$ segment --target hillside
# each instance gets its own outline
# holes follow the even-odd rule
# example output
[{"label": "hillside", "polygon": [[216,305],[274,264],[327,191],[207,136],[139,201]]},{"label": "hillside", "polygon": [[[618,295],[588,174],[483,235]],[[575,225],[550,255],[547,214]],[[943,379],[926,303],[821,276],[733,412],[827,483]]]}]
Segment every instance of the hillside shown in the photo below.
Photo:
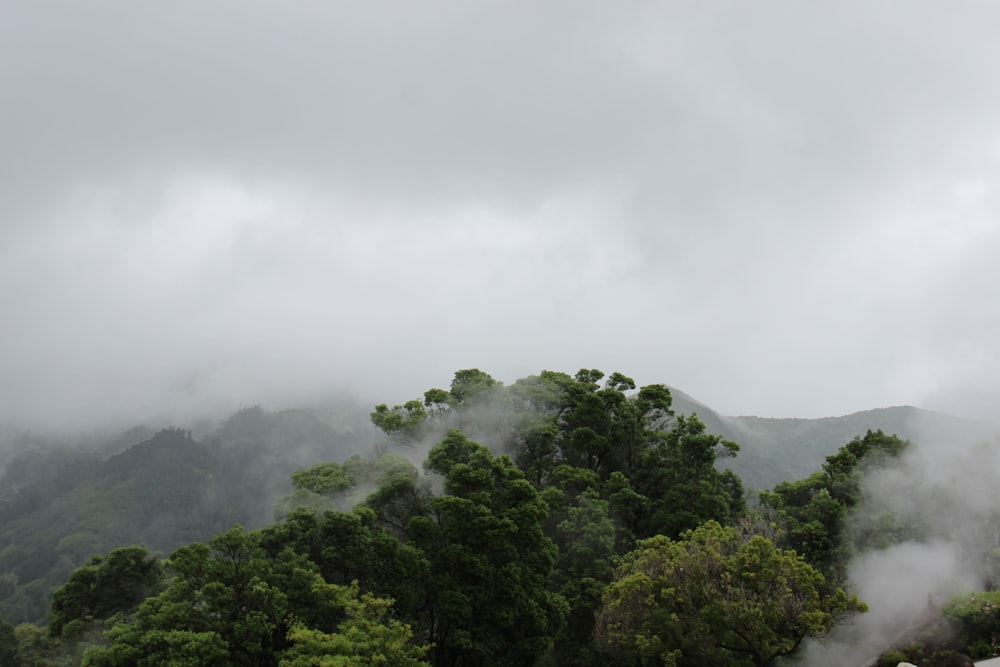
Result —
[{"label": "hillside", "polygon": [[36,445],[13,456],[0,479],[0,617],[11,622],[44,622],[52,589],[63,583],[70,572],[95,554],[131,544],[143,544],[152,551],[165,554],[185,543],[204,541],[236,524],[255,528],[271,523],[276,500],[291,491],[290,474],[319,460],[341,460],[368,447],[367,431],[358,433],[348,426],[334,427],[308,411],[295,410],[267,413],[257,408],[243,408],[202,438],[195,441],[189,431],[169,427],[149,436],[147,429],[133,429],[128,433],[143,438],[140,442],[119,440],[103,447],[101,453],[23,439]]},{"label": "hillside", "polygon": [[947,446],[949,442],[992,441],[1000,435],[1000,424],[962,418],[909,406],[888,407],[857,412],[849,415],[814,419],[788,418],[766,418],[751,416],[724,416],[676,388],[671,388],[674,410],[680,414],[697,414],[710,432],[719,434],[738,443],[741,447],[738,457],[725,461],[725,466],[738,474],[748,489],[768,489],[782,481],[802,478],[817,470],[827,456],[845,443],[871,429],[893,434],[922,446]]},{"label": "hillside", "polygon": [[[270,413],[247,407],[193,438],[189,430],[140,427],[102,441],[72,446],[12,430],[4,431],[0,451],[0,578],[0,617],[13,622],[44,620],[50,591],[92,554],[137,542],[163,554],[190,541],[202,541],[236,523],[255,528],[272,522],[275,501],[291,491],[290,474],[323,461],[342,461],[352,454],[369,450],[377,438],[364,406],[348,406],[329,414],[297,409]],[[1000,427],[910,407],[891,407],[820,419],[778,419],[723,416],[680,390],[672,388],[673,408],[678,414],[697,414],[708,430],[740,444],[739,456],[722,462],[742,479],[746,489],[769,489],[779,482],[806,477],[843,444],[873,428],[921,443],[945,443],[959,439],[993,439]]]}]

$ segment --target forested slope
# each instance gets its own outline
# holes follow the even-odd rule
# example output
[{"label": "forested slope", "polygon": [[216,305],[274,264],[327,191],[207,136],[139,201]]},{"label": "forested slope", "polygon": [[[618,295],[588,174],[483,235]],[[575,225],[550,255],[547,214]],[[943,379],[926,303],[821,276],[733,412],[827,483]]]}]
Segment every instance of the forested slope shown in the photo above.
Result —
[{"label": "forested slope", "polygon": [[95,451],[69,450],[51,442],[11,460],[0,483],[0,602],[0,617],[12,622],[45,622],[52,589],[64,582],[71,571],[94,555],[129,544],[143,544],[154,552],[168,553],[184,543],[206,540],[238,523],[256,528],[272,521],[275,500],[291,491],[290,473],[323,458],[344,458],[366,446],[368,437],[340,431],[306,412],[292,411],[269,414],[254,406],[237,412],[199,442],[187,431],[170,427],[105,459]]},{"label": "forested slope", "polygon": [[[833,438],[838,428],[856,428],[801,478],[789,478],[760,495],[761,506],[748,506],[736,465],[747,448],[727,435],[737,427],[769,439],[796,420],[725,419],[661,384],[639,387],[624,374],[584,369],[573,375],[548,370],[505,386],[478,368],[458,371],[447,389],[435,388],[399,405],[377,404],[369,418],[384,436],[373,443],[369,429],[339,428],[309,412],[243,409],[202,436],[171,427],[129,446],[68,453],[48,445],[8,463],[0,511],[0,657],[15,665],[355,665],[677,665],[768,666],[797,653],[805,639],[822,636],[866,606],[852,593],[846,567],[855,554],[927,535],[926,527],[886,515],[863,531],[848,523],[862,501],[865,475],[891,466],[912,444],[875,428],[882,418],[913,422],[913,413],[890,410],[826,421],[784,437],[780,445]],[[967,605],[950,612],[971,639],[938,644],[926,664],[982,639],[983,629],[967,624],[978,612]]]},{"label": "forested slope", "polygon": [[958,417],[909,406],[900,406],[867,410],[848,415],[810,419],[798,418],[767,418],[752,416],[724,416],[676,389],[672,389],[675,411],[679,414],[697,414],[709,430],[739,443],[741,447],[740,456],[722,464],[737,473],[748,489],[768,489],[781,482],[804,477],[819,467],[827,456],[852,438],[869,430],[880,430],[926,446],[947,446],[952,442],[993,441],[1000,435],[1000,424]]}]

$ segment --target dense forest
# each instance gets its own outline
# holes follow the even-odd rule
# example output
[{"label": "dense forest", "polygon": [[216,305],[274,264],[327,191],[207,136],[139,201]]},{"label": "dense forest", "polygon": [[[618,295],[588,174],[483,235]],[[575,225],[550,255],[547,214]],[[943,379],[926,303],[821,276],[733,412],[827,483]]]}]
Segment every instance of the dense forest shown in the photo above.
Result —
[{"label": "dense forest", "polygon": [[[797,661],[804,644],[867,612],[865,603],[852,588],[847,566],[857,554],[929,537],[930,527],[889,507],[861,515],[866,476],[894,466],[914,444],[876,428],[863,429],[803,477],[747,490],[732,463],[742,450],[729,433],[712,432],[697,415],[676,410],[671,390],[660,384],[639,387],[626,375],[584,369],[573,375],[548,370],[504,386],[482,370],[458,370],[448,389],[433,388],[401,405],[377,404],[369,417],[384,437],[358,439],[355,423],[338,428],[301,410],[270,414],[256,407],[243,409],[203,435],[174,427],[67,454],[40,441],[25,441],[0,480],[0,665],[152,666],[543,665],[765,666]],[[958,590],[939,610],[944,629],[886,647],[876,664],[941,665],[951,654],[993,655],[998,649],[1000,591],[993,591],[994,555],[981,556],[982,591]]]}]

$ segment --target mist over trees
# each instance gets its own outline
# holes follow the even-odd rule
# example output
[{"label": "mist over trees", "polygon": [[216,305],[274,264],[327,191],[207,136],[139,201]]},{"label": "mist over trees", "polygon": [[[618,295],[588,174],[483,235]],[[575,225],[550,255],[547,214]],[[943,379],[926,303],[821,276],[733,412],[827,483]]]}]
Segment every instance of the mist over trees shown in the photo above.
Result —
[{"label": "mist over trees", "polygon": [[[622,373],[544,371],[506,386],[478,368],[457,371],[450,385],[397,405],[378,404],[369,419],[385,436],[376,442],[302,412],[267,413],[255,406],[241,410],[201,436],[173,427],[105,456],[93,451],[60,467],[58,457],[30,456],[8,463],[0,515],[0,664],[23,665],[426,665],[456,667],[490,665],[643,665],[763,667],[800,656],[805,641],[826,635],[867,608],[848,572],[854,556],[920,538],[928,532],[916,520],[888,508],[867,520],[857,518],[873,475],[898,468],[913,444],[871,429],[830,454],[818,471],[752,496],[727,462],[741,454],[740,444],[709,431],[696,414],[675,414],[672,394],[664,384],[641,386]],[[904,654],[930,665],[961,649],[984,655],[1000,631],[982,611],[993,597],[965,595],[943,611],[960,629],[954,639]]]}]

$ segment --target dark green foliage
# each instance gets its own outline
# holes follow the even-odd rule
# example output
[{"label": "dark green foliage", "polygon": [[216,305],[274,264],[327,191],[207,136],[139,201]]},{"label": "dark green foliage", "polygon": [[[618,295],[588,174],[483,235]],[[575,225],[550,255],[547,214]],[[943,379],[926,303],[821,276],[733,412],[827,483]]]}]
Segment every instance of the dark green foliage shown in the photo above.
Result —
[{"label": "dark green foliage", "polygon": [[844,581],[846,564],[857,548],[844,537],[845,521],[849,512],[861,502],[863,477],[866,470],[883,465],[890,459],[897,456],[909,445],[908,441],[876,431],[869,430],[864,437],[856,437],[827,459],[821,470],[802,480],[780,484],[771,492],[761,492],[760,497],[761,503],[777,512],[785,531],[786,544],[801,554],[824,574],[830,582],[839,583]]},{"label": "dark green foliage", "polygon": [[[259,526],[272,519],[275,499],[290,492],[289,474],[322,458],[342,458],[361,446],[350,443],[349,424],[337,431],[314,415],[300,410],[269,414],[255,407],[242,409],[199,442],[186,430],[170,428],[140,442],[122,439],[107,447],[118,452],[104,461],[93,453],[68,453],[50,444],[25,443],[35,448],[12,457],[0,482],[0,617],[11,623],[45,623],[52,592],[66,581],[70,574],[93,556],[119,546],[140,543],[164,554],[185,543],[207,540],[236,523]],[[138,428],[129,437],[144,437],[148,431]]]},{"label": "dark green foliage", "polygon": [[659,534],[676,536],[699,525],[709,519],[729,524],[745,509],[742,485],[730,471],[719,472],[715,466],[717,459],[734,456],[739,449],[736,444],[705,432],[704,424],[695,417],[686,418],[679,416],[669,432],[643,455],[641,467],[635,478],[634,484],[636,491],[650,500],[647,516],[637,521],[635,527],[636,536],[641,538]]},{"label": "dark green foliage", "polygon": [[423,552],[381,529],[375,512],[368,508],[361,508],[353,512],[325,512],[322,516],[307,510],[294,511],[282,522],[260,530],[260,546],[270,557],[274,558],[288,549],[312,562],[326,583],[348,585],[357,580],[362,591],[393,599],[401,617],[411,618],[418,614],[425,601],[424,585],[428,569],[427,557]]},{"label": "dark green foliage", "polygon": [[273,665],[290,645],[289,633],[296,623],[305,627],[332,628],[343,619],[343,610],[330,605],[317,587],[316,565],[287,548],[272,558],[261,546],[259,533],[245,533],[238,527],[212,539],[210,545],[196,544],[180,548],[172,554],[168,564],[173,576],[169,586],[161,593],[146,600],[136,611],[133,620],[116,624],[107,634],[109,645],[88,650],[83,664],[107,666],[179,664],[186,665]]},{"label": "dark green foliage", "polygon": [[[896,455],[906,443],[874,432],[829,457],[821,472],[764,494],[781,528],[747,518],[741,481],[732,471],[720,469],[740,448],[693,414],[673,414],[673,395],[665,385],[638,386],[626,375],[585,368],[573,375],[548,370],[505,386],[477,368],[457,371],[448,389],[433,389],[394,408],[379,404],[370,417],[396,445],[434,444],[420,469],[385,442],[365,456],[307,457],[301,443],[330,441],[330,430],[301,411],[269,414],[256,407],[242,409],[201,440],[173,428],[102,461],[94,456],[13,490],[1,513],[22,503],[62,523],[41,541],[17,542],[11,523],[0,524],[0,610],[33,620],[31,601],[48,599],[48,580],[64,584],[53,598],[49,630],[21,625],[13,641],[26,664],[118,667],[137,665],[494,665],[588,666],[617,664],[605,649],[627,645],[625,663],[768,665],[775,656],[793,653],[800,637],[827,630],[838,612],[859,607],[795,554],[769,539],[787,539],[832,570],[844,555],[843,517],[857,502],[864,468]],[[699,604],[667,610],[668,586],[634,595],[646,582],[634,574],[681,553],[701,553],[679,585]],[[633,615],[620,642],[594,641],[595,612],[616,605]],[[141,548],[113,549],[122,537],[156,527],[152,548],[173,552],[164,566]],[[259,507],[281,495],[276,523],[251,532],[229,528],[238,517],[270,515]],[[30,490],[40,480],[68,493],[53,500]],[[269,481],[276,468],[287,476],[282,487]],[[0,653],[11,637],[0,624]],[[178,549],[163,536],[188,543]]]},{"label": "dark green foliage", "polygon": [[[546,536],[560,546],[560,559],[548,586],[569,602],[570,624],[558,633],[551,659],[566,664],[592,664],[597,656],[589,639],[602,588],[612,580],[614,559],[630,549],[635,539],[663,533],[675,536],[708,520],[731,522],[744,511],[743,489],[734,473],[717,470],[717,460],[735,455],[737,444],[706,432],[704,424],[695,417],[673,417],[670,391],[662,384],[638,388],[632,379],[616,371],[607,377],[598,369],[581,369],[575,376],[547,370],[504,388],[478,369],[457,372],[450,392],[434,388],[425,393],[423,405],[432,408],[433,420],[415,408],[378,406],[372,418],[394,440],[403,429],[409,439],[443,437],[428,457],[427,468],[445,476],[448,495],[472,499],[487,478],[487,463],[493,455],[465,437],[470,428],[496,451],[509,453],[526,480],[541,494],[548,511],[540,518]],[[459,511],[456,499],[423,501],[413,481],[400,478],[397,488],[375,494],[402,500],[394,505],[376,500],[383,523],[397,531],[429,521],[435,510],[450,503]],[[593,535],[581,523],[584,515],[601,527]],[[593,549],[594,560],[584,568],[580,554]],[[389,522],[386,507],[401,508]],[[448,426],[461,426],[464,432],[441,430]]]},{"label": "dark green foliage", "polygon": [[15,634],[14,628],[0,619],[0,665],[4,665],[12,667],[16,666],[17,640]]},{"label": "dark green foliage", "polygon": [[979,591],[954,597],[943,607],[942,612],[947,618],[958,624],[961,643],[973,658],[982,658],[994,656],[1000,653],[1000,591]]},{"label": "dark green foliage", "polygon": [[675,541],[662,535],[641,542],[636,550],[628,554],[615,582],[606,589],[597,631],[604,644],[633,664],[696,667],[703,665],[767,667],[780,657],[792,655],[805,637],[822,635],[831,629],[838,614],[865,609],[862,604],[838,590],[829,595],[820,594],[824,578],[793,551],[781,550],[764,537],[756,536],[743,543],[734,530],[709,521]]},{"label": "dark green foliage", "polygon": [[478,369],[467,369],[456,372],[451,384],[450,393],[456,403],[460,404],[472,402],[486,395],[495,387],[499,386],[498,382],[488,374]]},{"label": "dark green foliage", "polygon": [[412,400],[402,405],[397,405],[390,409],[386,404],[377,405],[371,415],[371,422],[396,442],[402,445],[412,444],[427,417],[427,413],[420,401]]},{"label": "dark green foliage", "polygon": [[64,636],[76,634],[83,629],[83,625],[92,621],[106,619],[117,613],[129,612],[156,590],[163,580],[162,566],[156,556],[151,555],[144,547],[134,546],[114,549],[105,556],[94,556],[88,564],[75,570],[70,576],[68,581],[53,594],[49,631],[54,636]]},{"label": "dark green foliage", "polygon": [[461,432],[453,430],[428,454],[427,469],[443,476],[446,494],[428,500],[426,515],[413,517],[408,526],[408,542],[422,550],[429,562],[428,606],[425,618],[429,642],[433,643],[432,660],[435,665],[470,666],[531,664],[548,650],[566,612],[562,597],[547,590],[546,583],[559,556],[556,547],[544,534],[541,527],[548,510],[538,493],[508,457],[495,457],[485,448],[467,439]]},{"label": "dark green foliage", "polygon": [[558,513],[563,518],[556,527],[554,540],[559,550],[559,559],[551,579],[551,585],[567,602],[569,609],[564,627],[558,634],[550,657],[556,664],[577,665],[599,664],[601,659],[593,644],[592,635],[595,610],[599,607],[604,589],[614,576],[617,559],[617,529],[611,517],[608,501],[601,499],[595,490],[591,489],[583,492]]}]

